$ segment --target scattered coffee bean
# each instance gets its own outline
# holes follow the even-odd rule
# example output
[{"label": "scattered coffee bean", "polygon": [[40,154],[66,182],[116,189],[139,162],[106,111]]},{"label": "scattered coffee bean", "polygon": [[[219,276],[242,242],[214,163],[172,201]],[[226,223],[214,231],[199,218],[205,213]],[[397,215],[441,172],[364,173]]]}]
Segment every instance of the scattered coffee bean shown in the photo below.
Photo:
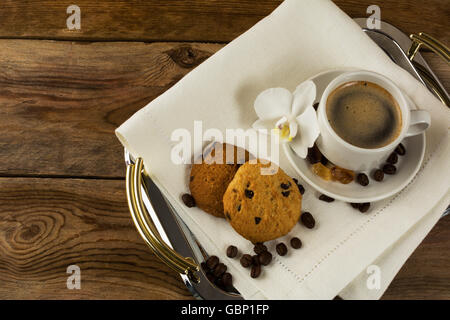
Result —
[{"label": "scattered coffee bean", "polygon": [[385,164],[383,167],[383,172],[386,174],[392,175],[396,173],[396,167],[394,165],[390,164]]},{"label": "scattered coffee bean", "polygon": [[320,194],[319,200],[326,201],[324,202],[329,202],[329,203],[334,201],[335,199],[330,197],[323,194],[321,196]]},{"label": "scattered coffee bean", "polygon": [[285,244],[284,243],[280,243],[276,245],[276,249],[277,253],[281,256],[285,256],[286,255],[288,250]]},{"label": "scattered coffee bean", "polygon": [[281,185],[280,185],[282,189],[286,190],[289,189],[290,185],[291,186],[290,182],[287,183],[289,184],[281,183]]},{"label": "scattered coffee bean", "polygon": [[359,204],[357,203],[350,203],[350,204],[354,209],[358,209],[359,208]]},{"label": "scattered coffee bean", "polygon": [[364,213],[368,211],[370,207],[370,203],[360,203],[358,207],[359,211],[362,213]]},{"label": "scattered coffee bean", "polygon": [[288,197],[290,193],[290,191],[285,191],[283,193],[282,191],[282,195],[285,197]]},{"label": "scattered coffee bean", "polygon": [[252,199],[254,195],[254,192],[252,190],[246,189],[245,190],[245,196],[250,199]]},{"label": "scattered coffee bean", "polygon": [[209,271],[209,267],[208,269],[206,262],[202,262],[201,265],[202,270],[206,273],[207,272]]},{"label": "scattered coffee bean", "polygon": [[267,247],[262,243],[257,243],[254,247],[254,252],[257,254],[261,254],[263,252],[267,251]]},{"label": "scattered coffee bean", "polygon": [[297,186],[301,195],[303,195],[305,193],[305,189],[301,184],[297,184]]},{"label": "scattered coffee bean", "polygon": [[311,163],[309,164],[314,164],[318,162],[320,162],[322,155],[318,149],[316,145],[312,146],[314,147],[308,149],[307,158],[307,160]]},{"label": "scattered coffee bean", "polygon": [[258,255],[253,255],[252,258],[252,265],[258,265],[260,264],[259,257]]},{"label": "scattered coffee bean", "polygon": [[247,268],[251,266],[252,264],[252,256],[248,254],[244,254],[241,258],[240,261],[241,265],[245,268]]},{"label": "scattered coffee bean", "polygon": [[219,258],[216,256],[210,256],[206,261],[206,263],[207,267],[211,270],[215,269],[215,268],[219,263]]},{"label": "scattered coffee bean", "polygon": [[378,169],[374,171],[373,176],[374,180],[379,181],[377,182],[381,182],[384,178],[384,172],[382,170]]},{"label": "scattered coffee bean", "polygon": [[269,252],[268,251],[264,251],[258,255],[260,264],[266,266],[271,263],[272,258],[272,254]]},{"label": "scattered coffee bean", "polygon": [[250,274],[252,278],[258,278],[260,276],[261,272],[261,265],[253,265],[251,269],[251,273]]},{"label": "scattered coffee bean", "polygon": [[182,195],[182,200],[187,207],[190,208],[195,207],[196,205],[195,200],[191,195],[186,193]]},{"label": "scattered coffee bean", "polygon": [[406,149],[402,143],[401,143],[396,147],[395,151],[398,155],[402,156],[406,154]]},{"label": "scattered coffee bean", "polygon": [[300,239],[296,237],[295,237],[290,240],[291,247],[295,249],[300,249],[302,247],[302,243]]},{"label": "scattered coffee bean", "polygon": [[227,288],[232,286],[232,275],[229,273],[227,272],[223,274],[221,278],[223,286]]},{"label": "scattered coffee bean", "polygon": [[212,283],[215,283],[216,279],[216,277],[211,273],[207,273],[206,276],[208,280]]},{"label": "scattered coffee bean", "polygon": [[238,252],[238,250],[236,246],[231,245],[227,248],[226,253],[227,257],[231,258],[235,258],[237,256]]},{"label": "scattered coffee bean", "polygon": [[222,263],[220,263],[214,268],[213,273],[213,274],[215,277],[219,277],[223,275],[222,274],[226,272],[227,268],[227,266]]},{"label": "scattered coffee bean", "polygon": [[357,176],[357,180],[359,184],[363,186],[367,186],[369,183],[369,179],[367,175],[363,173],[359,173]]},{"label": "scattered coffee bean", "polygon": [[386,162],[390,164],[394,164],[393,165],[397,163],[398,161],[398,157],[397,153],[393,152],[393,154],[392,152],[388,158],[387,158]]},{"label": "scattered coffee bean", "polygon": [[317,102],[313,104],[313,108],[316,110],[317,110],[319,106],[319,102]]},{"label": "scattered coffee bean", "polygon": [[303,212],[300,217],[300,219],[303,225],[308,228],[310,229],[314,228],[315,224],[315,220],[310,212]]}]

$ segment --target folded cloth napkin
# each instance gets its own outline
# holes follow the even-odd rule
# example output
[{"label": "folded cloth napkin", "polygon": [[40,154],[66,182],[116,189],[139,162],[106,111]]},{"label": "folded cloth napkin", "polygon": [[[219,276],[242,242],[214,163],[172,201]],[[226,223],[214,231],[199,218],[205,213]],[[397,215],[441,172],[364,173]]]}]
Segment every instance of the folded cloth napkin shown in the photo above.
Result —
[{"label": "folded cloth napkin", "polygon": [[[365,35],[357,24],[329,0],[286,0],[274,12],[219,51],[187,75],[170,89],[135,114],[117,129],[116,134],[124,146],[136,157],[142,157],[148,173],[209,254],[218,255],[227,265],[234,278],[234,285],[246,299],[331,299],[341,292],[347,299],[379,298],[403,263],[439,218],[439,214],[449,201],[449,180],[450,169],[448,163],[450,152],[448,127],[450,112],[423,86],[404,70],[392,63],[382,50]],[[253,103],[259,92],[271,87],[284,87],[293,91],[298,84],[318,73],[334,68],[357,68],[378,72],[393,80],[420,108],[430,112],[432,124],[426,135],[426,153],[423,165],[416,177],[406,188],[392,198],[372,204],[371,211],[367,215],[360,214],[345,203],[335,201],[332,205],[319,201],[312,188],[304,184],[307,190],[302,206],[316,217],[316,226],[312,231],[298,224],[289,235],[279,240],[286,242],[292,234],[299,236],[304,244],[302,248],[283,257],[274,256],[272,263],[263,269],[263,275],[257,279],[249,278],[249,270],[241,267],[237,259],[230,259],[224,254],[227,246],[234,243],[242,252],[252,252],[252,245],[236,233],[225,220],[213,217],[196,208],[187,208],[181,201],[181,194],[188,192],[188,166],[174,164],[171,160],[171,149],[178,143],[171,140],[171,133],[180,127],[194,132],[194,121],[203,120],[203,129],[216,128],[224,132],[228,128],[250,128],[257,117],[253,109]],[[380,267],[382,283],[377,293],[366,290],[367,267],[375,263]],[[280,165],[290,176],[295,176],[294,170],[281,152]],[[270,241],[267,245],[273,253],[275,241]]]}]

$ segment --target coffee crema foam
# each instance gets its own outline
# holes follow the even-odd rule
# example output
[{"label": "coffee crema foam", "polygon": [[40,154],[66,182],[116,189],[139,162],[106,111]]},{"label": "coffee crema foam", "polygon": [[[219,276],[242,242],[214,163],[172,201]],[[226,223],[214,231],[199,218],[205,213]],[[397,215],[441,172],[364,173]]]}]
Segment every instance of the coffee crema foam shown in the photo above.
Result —
[{"label": "coffee crema foam", "polygon": [[402,128],[402,117],[401,110],[398,103],[388,91],[377,84],[365,81],[352,81],[343,84],[332,91],[328,97],[326,104],[326,112],[329,123],[338,136],[347,142],[353,145],[361,148],[372,149],[384,147],[394,141],[399,135]]}]

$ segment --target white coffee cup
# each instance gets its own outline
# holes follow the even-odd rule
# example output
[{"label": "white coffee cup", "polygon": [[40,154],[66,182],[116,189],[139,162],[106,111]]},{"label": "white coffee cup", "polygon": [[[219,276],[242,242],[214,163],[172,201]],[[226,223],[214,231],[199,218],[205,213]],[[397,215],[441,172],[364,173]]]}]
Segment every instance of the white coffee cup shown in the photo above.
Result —
[{"label": "white coffee cup", "polygon": [[[322,154],[334,164],[343,168],[356,171],[367,171],[378,167],[386,160],[389,155],[401,142],[404,138],[422,133],[430,126],[431,120],[429,113],[422,110],[411,110],[415,108],[413,102],[389,79],[377,73],[366,71],[354,71],[341,74],[329,83],[324,92],[321,98],[317,112],[320,132],[320,135],[316,143]],[[352,81],[365,81],[375,83],[388,91],[398,103],[401,111],[402,120],[400,133],[396,139],[387,145],[379,148],[371,149],[362,148],[351,144],[340,137],[332,128],[327,118],[326,106],[329,94],[335,89],[343,84]]]}]

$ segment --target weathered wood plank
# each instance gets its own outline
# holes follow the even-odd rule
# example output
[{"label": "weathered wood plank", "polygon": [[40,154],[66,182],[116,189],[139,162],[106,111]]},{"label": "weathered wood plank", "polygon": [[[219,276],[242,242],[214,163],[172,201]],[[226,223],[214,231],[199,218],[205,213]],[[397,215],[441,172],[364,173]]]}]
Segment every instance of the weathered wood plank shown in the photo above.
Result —
[{"label": "weathered wood plank", "polygon": [[[158,0],[147,1],[131,0],[126,1],[106,0],[99,1],[79,0],[75,1],[57,0],[27,1],[3,0],[0,9],[0,37],[9,38],[72,39],[97,41],[102,40],[175,41],[192,41],[229,42],[274,10],[283,1],[275,0],[174,0],[170,1]],[[336,4],[352,17],[367,17],[367,7],[375,4],[381,8],[381,19],[395,25],[405,32],[427,32],[448,43],[450,39],[450,31],[447,24],[450,19],[450,1],[430,0],[425,3],[420,0],[399,0],[395,1],[383,0],[334,0]],[[81,30],[67,30],[66,21],[69,16],[66,12],[67,6],[77,4],[81,10]]]},{"label": "weathered wood plank", "polygon": [[[0,299],[176,299],[188,299],[192,298],[179,276],[161,262],[150,250],[139,236],[129,215],[124,190],[124,181],[111,181],[88,179],[64,179],[0,178]],[[70,290],[65,286],[68,276],[66,272],[69,265],[77,265],[81,271],[81,290]]]}]

